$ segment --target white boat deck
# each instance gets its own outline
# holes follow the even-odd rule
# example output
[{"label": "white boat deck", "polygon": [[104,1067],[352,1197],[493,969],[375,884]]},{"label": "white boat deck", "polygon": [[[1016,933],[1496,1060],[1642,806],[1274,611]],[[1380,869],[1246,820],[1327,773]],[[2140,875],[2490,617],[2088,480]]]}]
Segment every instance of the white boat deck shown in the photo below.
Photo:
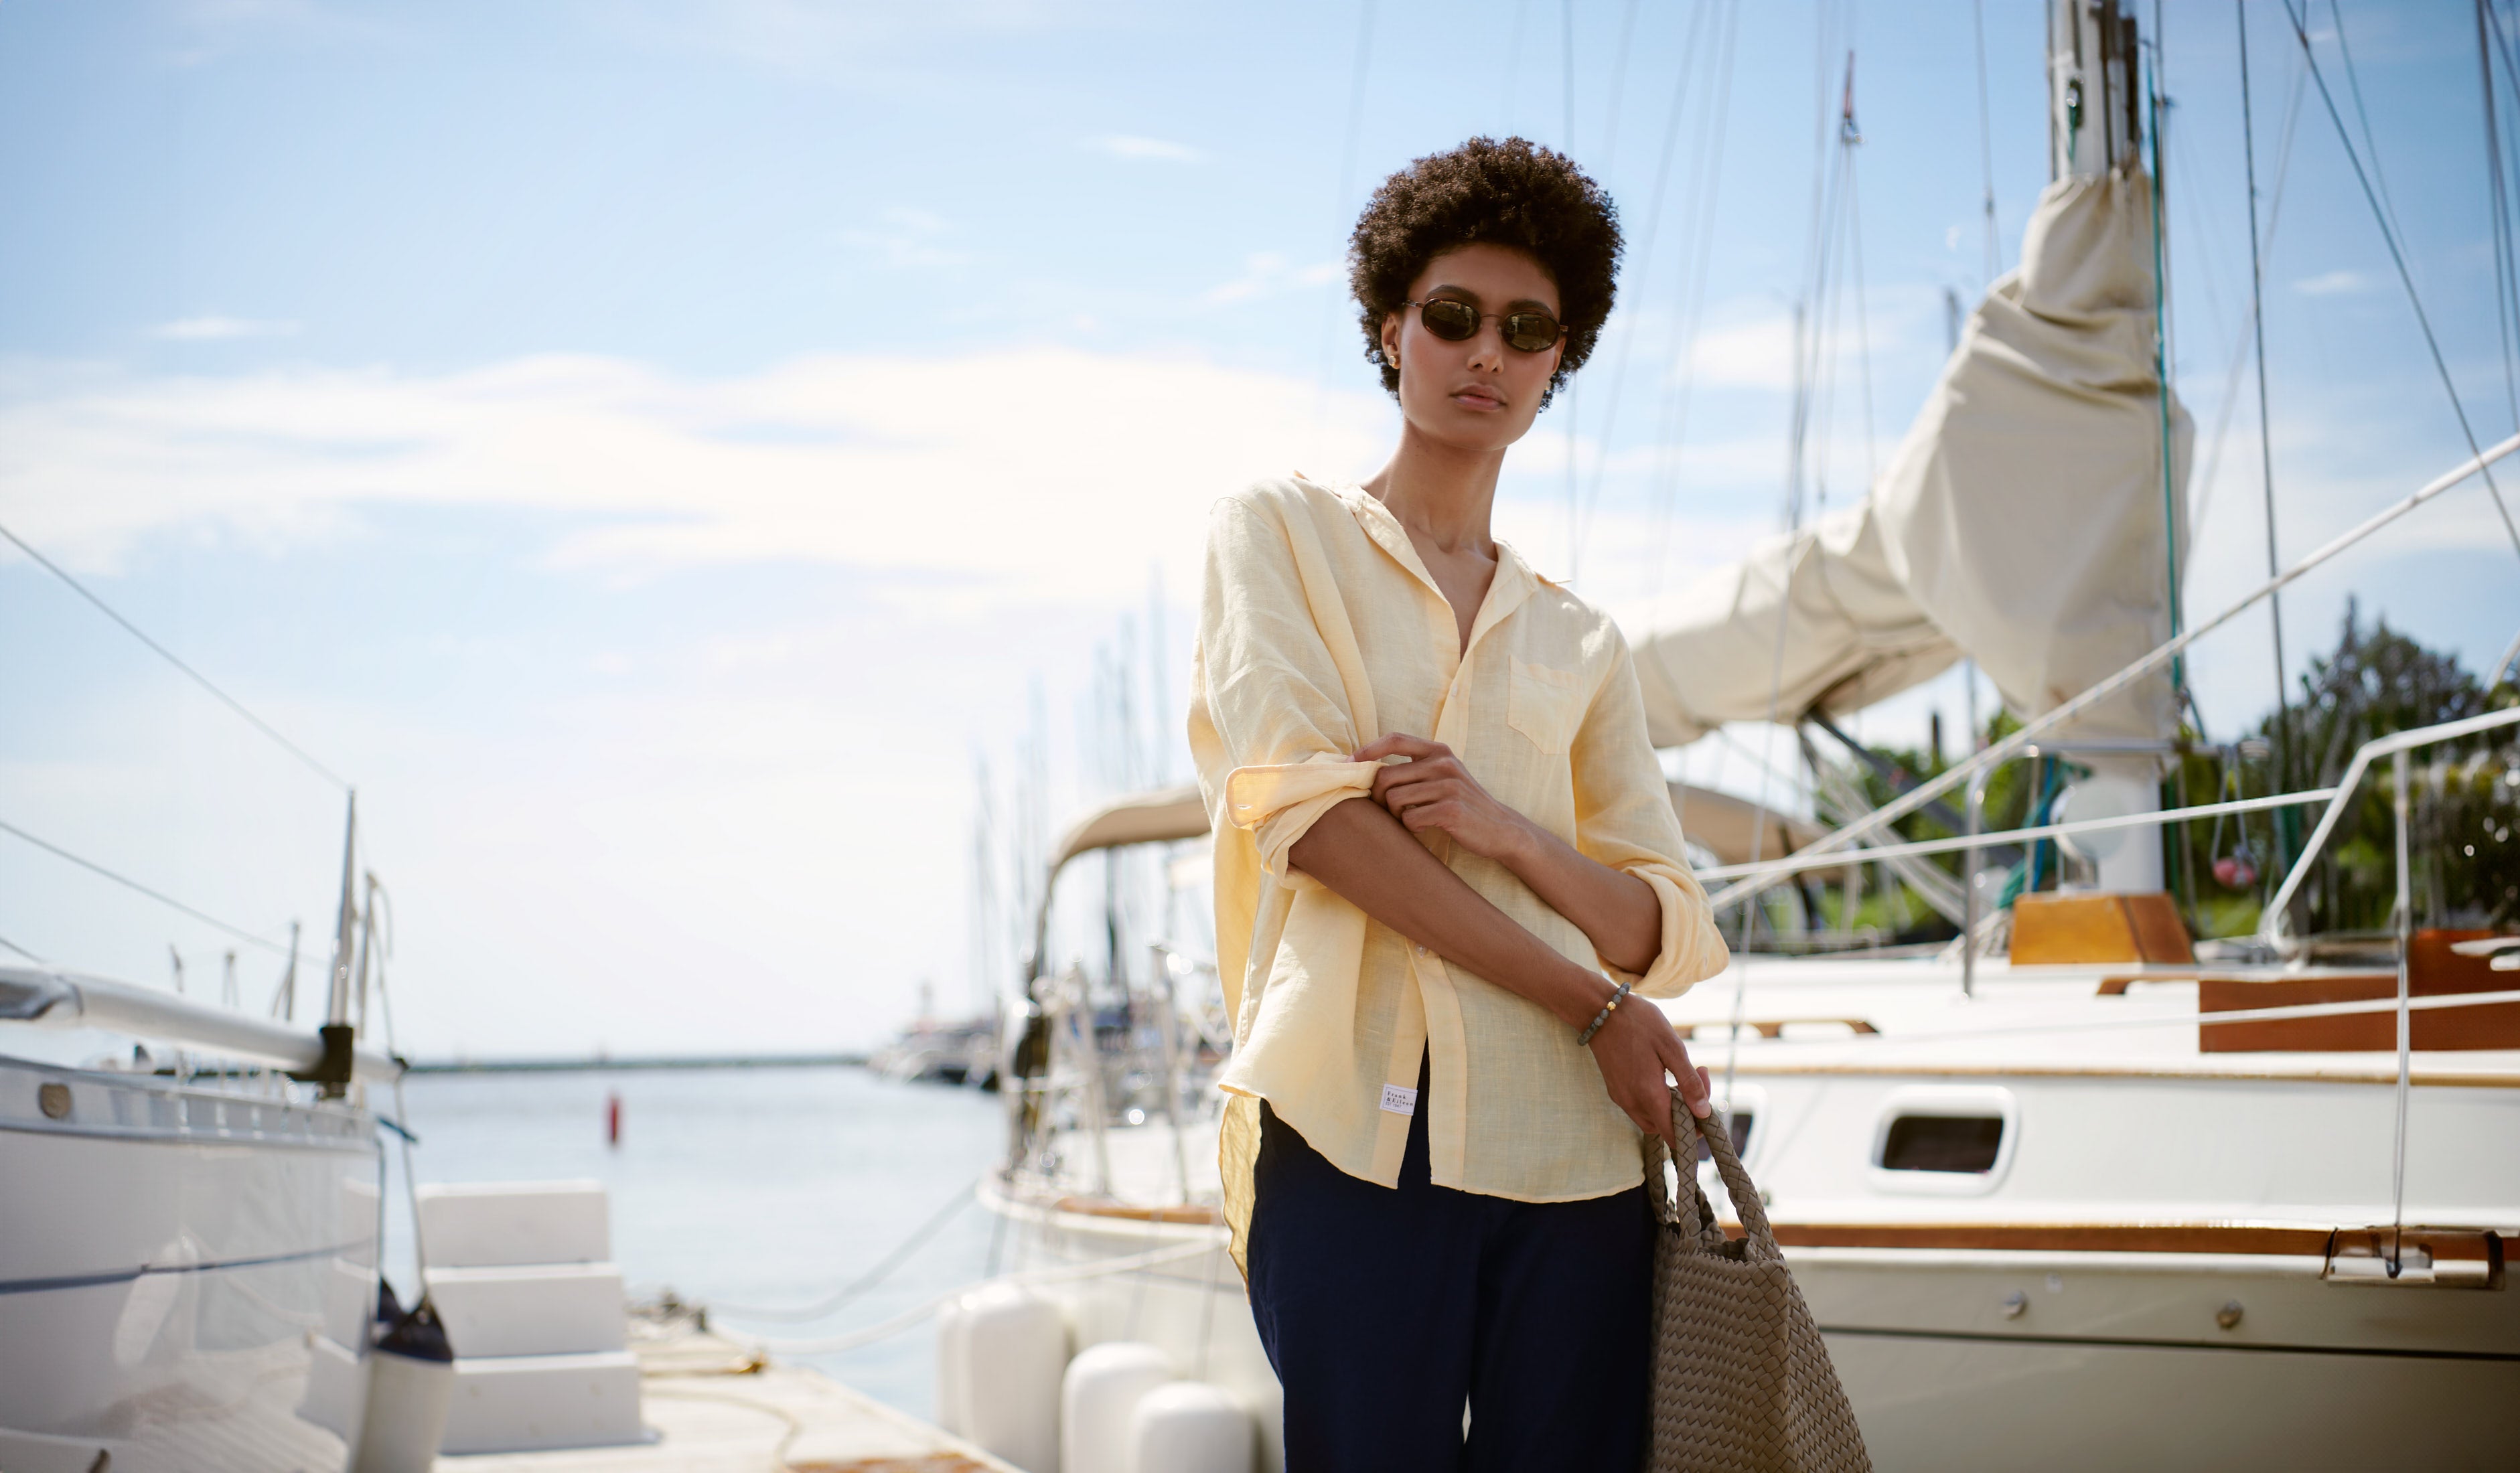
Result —
[{"label": "white boat deck", "polygon": [[1020,1473],[998,1457],[812,1370],[762,1362],[734,1340],[682,1327],[651,1339],[634,1335],[633,1345],[642,1365],[643,1418],[655,1440],[634,1446],[438,1457],[436,1473]]}]

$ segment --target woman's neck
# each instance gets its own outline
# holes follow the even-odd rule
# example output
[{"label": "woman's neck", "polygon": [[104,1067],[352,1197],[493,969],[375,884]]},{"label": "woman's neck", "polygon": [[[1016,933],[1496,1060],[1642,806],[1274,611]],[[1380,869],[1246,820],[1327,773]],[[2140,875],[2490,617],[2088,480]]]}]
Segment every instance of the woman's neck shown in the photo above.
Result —
[{"label": "woman's neck", "polygon": [[1389,464],[1363,484],[1411,531],[1448,553],[1471,552],[1492,557],[1491,514],[1504,451],[1465,451],[1431,439],[1404,422],[1401,442]]}]

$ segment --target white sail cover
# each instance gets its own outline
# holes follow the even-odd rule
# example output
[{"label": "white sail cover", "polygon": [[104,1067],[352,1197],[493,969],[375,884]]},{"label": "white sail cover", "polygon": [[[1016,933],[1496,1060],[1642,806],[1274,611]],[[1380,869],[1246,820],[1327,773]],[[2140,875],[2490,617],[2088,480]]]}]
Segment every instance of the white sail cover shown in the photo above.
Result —
[{"label": "white sail cover", "polygon": [[[1757,546],[1743,563],[1704,577],[1635,623],[1633,643],[1653,741],[1684,745],[1724,722],[1857,709],[1930,678],[1964,654],[1976,660],[2017,715],[2041,715],[2169,638],[2161,386],[2155,372],[2153,239],[2149,181],[2139,173],[2111,171],[2050,184],[2028,224],[2020,268],[2002,279],[1978,307],[1929,399],[1868,499]],[[2177,728],[2170,681],[2159,674],[2072,723],[2072,736],[2160,738]],[[2190,420],[2174,398],[2168,406],[2179,546],[2183,548]]]}]

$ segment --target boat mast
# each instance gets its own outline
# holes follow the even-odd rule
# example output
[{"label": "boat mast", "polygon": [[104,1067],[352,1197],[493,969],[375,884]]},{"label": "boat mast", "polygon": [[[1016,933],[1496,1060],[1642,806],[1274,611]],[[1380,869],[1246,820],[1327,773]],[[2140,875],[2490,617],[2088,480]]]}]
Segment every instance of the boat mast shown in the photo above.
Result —
[{"label": "boat mast", "polygon": [[328,1098],[343,1095],[350,1081],[354,1031],[351,1021],[351,977],[357,917],[356,823],[355,787],[348,791],[340,894],[337,921],[337,933],[325,1022],[319,1030],[325,1052],[314,1078]]},{"label": "boat mast", "polygon": [[2077,176],[2095,176],[2124,166],[2140,168],[2137,25],[2134,16],[2115,0],[2051,0],[2049,13],[2050,181]]}]

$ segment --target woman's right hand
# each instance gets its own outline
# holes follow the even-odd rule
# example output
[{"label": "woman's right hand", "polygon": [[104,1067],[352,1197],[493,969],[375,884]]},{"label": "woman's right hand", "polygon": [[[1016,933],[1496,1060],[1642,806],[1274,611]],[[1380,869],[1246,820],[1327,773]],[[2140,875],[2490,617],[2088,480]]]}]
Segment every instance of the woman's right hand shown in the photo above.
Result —
[{"label": "woman's right hand", "polygon": [[1676,1152],[1679,1144],[1672,1139],[1671,1090],[1665,1074],[1680,1082],[1680,1093],[1694,1116],[1703,1119],[1711,1113],[1711,1085],[1707,1071],[1692,1064],[1687,1047],[1659,1008],[1644,999],[1632,997],[1612,1012],[1589,1045],[1611,1099],[1646,1134],[1662,1137]]}]

